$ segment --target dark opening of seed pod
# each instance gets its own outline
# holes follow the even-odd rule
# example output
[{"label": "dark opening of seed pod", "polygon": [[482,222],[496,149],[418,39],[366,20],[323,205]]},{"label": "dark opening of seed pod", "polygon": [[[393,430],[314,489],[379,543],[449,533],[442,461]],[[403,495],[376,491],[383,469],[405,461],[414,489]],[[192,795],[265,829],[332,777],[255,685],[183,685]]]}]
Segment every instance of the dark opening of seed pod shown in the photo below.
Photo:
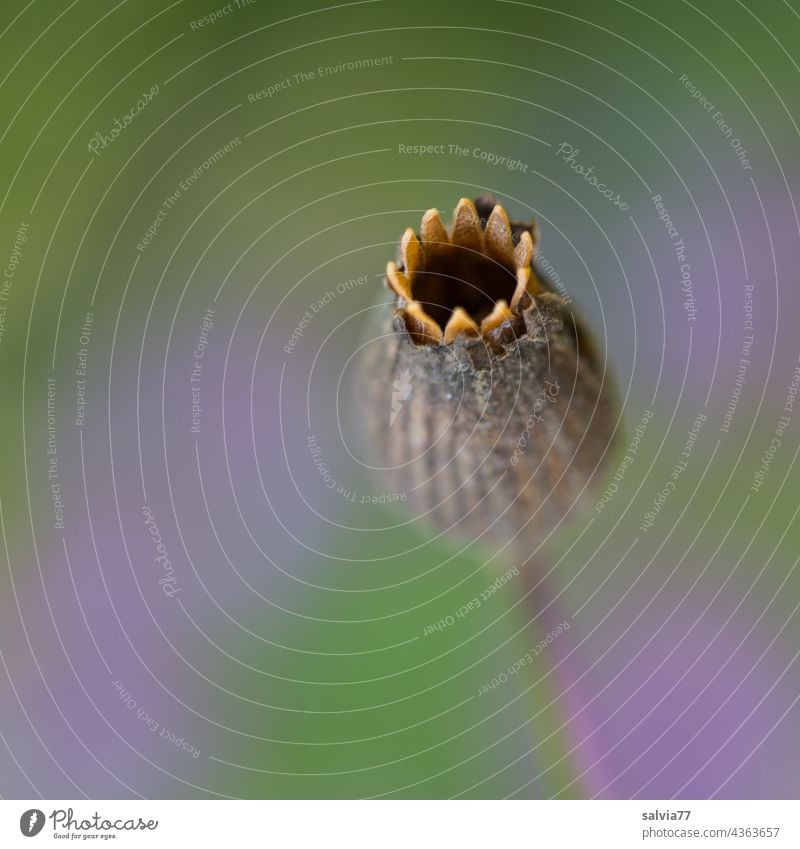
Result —
[{"label": "dark opening of seed pod", "polygon": [[426,259],[424,265],[415,270],[411,286],[412,297],[423,305],[427,313],[442,327],[446,326],[454,309],[461,306],[478,325],[491,312],[498,301],[510,302],[516,287],[516,278],[514,270],[474,249],[466,248],[459,245],[447,245]]}]

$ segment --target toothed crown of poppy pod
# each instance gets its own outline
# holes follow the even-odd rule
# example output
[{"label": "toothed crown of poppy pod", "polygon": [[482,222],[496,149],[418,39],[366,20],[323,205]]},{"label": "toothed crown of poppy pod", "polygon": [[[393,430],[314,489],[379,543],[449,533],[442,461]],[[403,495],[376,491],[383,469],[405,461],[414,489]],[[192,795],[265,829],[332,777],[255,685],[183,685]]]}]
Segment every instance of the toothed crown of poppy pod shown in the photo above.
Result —
[{"label": "toothed crown of poppy pod", "polygon": [[523,330],[522,311],[531,305],[530,294],[542,291],[532,265],[537,239],[535,225],[512,225],[503,207],[487,195],[474,201],[464,198],[457,205],[449,233],[436,209],[428,210],[422,218],[419,235],[411,228],[407,228],[400,242],[398,262],[388,262],[386,274],[387,284],[397,297],[398,314],[416,344],[452,344],[458,337],[494,339],[501,328]]}]

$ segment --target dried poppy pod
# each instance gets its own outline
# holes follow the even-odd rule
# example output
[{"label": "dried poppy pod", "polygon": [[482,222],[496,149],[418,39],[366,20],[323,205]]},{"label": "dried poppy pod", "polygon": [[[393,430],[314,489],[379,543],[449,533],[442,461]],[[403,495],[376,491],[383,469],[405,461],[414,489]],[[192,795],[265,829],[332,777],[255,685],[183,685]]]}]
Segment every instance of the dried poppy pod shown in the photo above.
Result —
[{"label": "dried poppy pod", "polygon": [[424,214],[418,236],[410,227],[401,238],[398,261],[387,263],[386,282],[392,294],[391,309],[384,311],[365,348],[359,385],[360,409],[374,465],[380,466],[390,489],[403,493],[410,508],[445,530],[454,529],[491,545],[510,543],[513,551],[529,550],[559,523],[601,476],[605,457],[609,456],[617,418],[615,397],[601,359],[570,309],[537,272],[533,262],[537,238],[536,226],[510,222],[504,209],[488,195],[473,201],[460,200],[448,231],[434,208]]}]

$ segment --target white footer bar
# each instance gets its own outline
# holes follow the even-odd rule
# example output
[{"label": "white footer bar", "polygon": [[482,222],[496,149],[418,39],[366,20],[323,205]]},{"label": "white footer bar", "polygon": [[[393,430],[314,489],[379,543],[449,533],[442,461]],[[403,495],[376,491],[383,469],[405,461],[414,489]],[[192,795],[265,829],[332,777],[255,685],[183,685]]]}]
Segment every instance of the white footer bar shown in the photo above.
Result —
[{"label": "white footer bar", "polygon": [[321,847],[325,849],[394,849],[446,847],[491,849],[601,847],[620,849],[637,846],[686,847],[800,847],[800,803],[792,801],[368,801],[5,801],[0,801],[0,843],[1,847],[72,844],[141,847],[223,846],[227,849],[243,847]]}]

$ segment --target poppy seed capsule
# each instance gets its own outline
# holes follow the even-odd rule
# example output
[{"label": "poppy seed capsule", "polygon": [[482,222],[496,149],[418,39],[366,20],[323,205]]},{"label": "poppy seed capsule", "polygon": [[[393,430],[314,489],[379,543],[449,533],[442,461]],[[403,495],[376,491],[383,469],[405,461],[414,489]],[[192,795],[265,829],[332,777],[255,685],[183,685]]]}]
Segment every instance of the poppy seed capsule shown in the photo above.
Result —
[{"label": "poppy seed capsule", "polygon": [[367,445],[392,491],[403,494],[410,508],[445,530],[454,529],[491,545],[510,543],[529,547],[559,525],[597,479],[613,441],[618,408],[602,360],[570,308],[537,271],[533,261],[537,239],[536,226],[510,222],[504,208],[485,195],[475,201],[460,200],[448,231],[434,208],[423,215],[419,235],[408,227],[400,242],[398,261],[388,263],[385,280],[392,295],[391,309],[381,311],[380,324],[373,327],[362,358],[359,392]]}]

